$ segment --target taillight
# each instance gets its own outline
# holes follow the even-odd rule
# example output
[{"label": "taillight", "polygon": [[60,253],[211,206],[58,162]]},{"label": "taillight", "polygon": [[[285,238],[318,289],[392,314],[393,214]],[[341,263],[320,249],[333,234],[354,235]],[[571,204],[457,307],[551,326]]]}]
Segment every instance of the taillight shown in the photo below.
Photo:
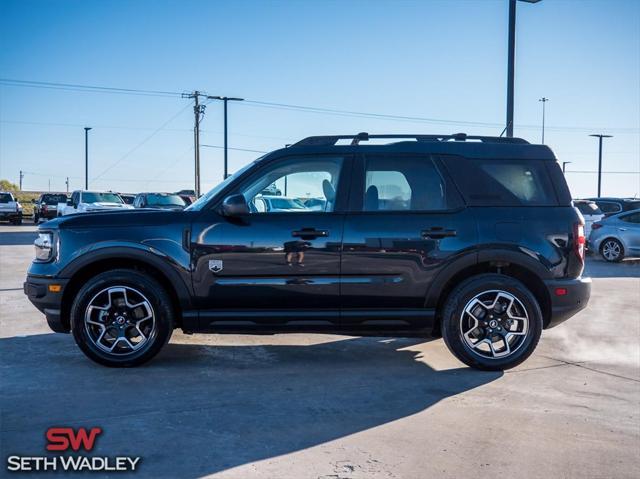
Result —
[{"label": "taillight", "polygon": [[574,223],[574,249],[580,261],[584,263],[585,251],[585,247],[586,239],[584,231],[584,224],[580,223]]},{"label": "taillight", "polygon": [[594,222],[591,227],[592,230],[596,230],[603,227],[604,226],[600,223]]}]

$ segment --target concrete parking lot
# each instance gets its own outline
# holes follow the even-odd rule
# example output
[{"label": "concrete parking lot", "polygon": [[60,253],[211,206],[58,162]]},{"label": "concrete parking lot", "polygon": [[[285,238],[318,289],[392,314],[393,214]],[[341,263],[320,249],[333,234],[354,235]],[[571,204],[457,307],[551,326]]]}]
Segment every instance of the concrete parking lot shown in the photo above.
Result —
[{"label": "concrete parking lot", "polygon": [[69,335],[52,334],[41,315],[22,294],[22,283],[32,256],[33,226],[0,226],[0,390],[2,455],[44,455],[45,431],[50,426],[100,426],[104,430],[93,453],[104,456],[141,455],[140,477],[298,478],[345,478],[516,477],[640,477],[640,262],[632,261],[611,265],[590,257],[586,272],[594,277],[590,307],[558,328],[544,332],[538,350],[522,366],[504,373],[479,372],[463,366],[448,351],[441,340],[350,337],[308,334],[266,336],[184,335],[176,331],[168,347],[153,361],[142,368],[123,370],[103,368],[85,358]]}]

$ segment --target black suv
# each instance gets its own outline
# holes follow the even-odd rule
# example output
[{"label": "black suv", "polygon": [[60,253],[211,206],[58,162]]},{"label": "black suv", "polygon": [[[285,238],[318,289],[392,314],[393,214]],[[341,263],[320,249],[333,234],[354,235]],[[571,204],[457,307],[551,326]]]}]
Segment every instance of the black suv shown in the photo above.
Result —
[{"label": "black suv", "polygon": [[[23,288],[31,301],[44,313],[52,330],[71,333],[86,356],[106,366],[136,366],[155,356],[178,327],[185,332],[331,332],[386,335],[419,334],[442,335],[448,347],[461,361],[475,368],[497,370],[513,367],[526,359],[536,347],[542,331],[567,319],[588,305],[591,281],[581,277],[584,265],[583,217],[572,205],[570,192],[552,151],[545,145],[532,145],[521,139],[454,135],[361,135],[312,137],[266,155],[236,172],[183,211],[136,210],[65,216],[42,225],[35,243],[36,255]],[[269,212],[256,209],[255,201],[273,183],[286,197],[299,199],[300,207]],[[321,209],[304,207],[305,198],[324,198]]]}]

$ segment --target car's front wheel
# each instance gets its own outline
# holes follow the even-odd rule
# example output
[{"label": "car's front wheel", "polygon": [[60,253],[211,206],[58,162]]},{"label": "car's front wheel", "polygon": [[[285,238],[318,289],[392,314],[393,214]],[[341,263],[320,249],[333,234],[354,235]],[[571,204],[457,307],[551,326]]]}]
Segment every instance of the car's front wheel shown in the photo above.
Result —
[{"label": "car's front wheel", "polygon": [[175,313],[169,296],[163,287],[148,274],[136,270],[119,269],[101,273],[91,279],[80,289],[73,302],[71,309],[71,326],[74,338],[81,350],[91,359],[103,365],[113,367],[128,367],[140,365],[155,356],[169,339],[172,333]]},{"label": "car's front wheel", "polygon": [[496,274],[483,274],[471,278],[463,282],[451,292],[444,308],[442,319],[442,332],[445,342],[452,353],[465,364],[478,369],[489,370],[502,370],[514,367],[529,357],[537,345],[541,334],[543,323],[541,310],[535,297],[520,281],[504,275]]},{"label": "car's front wheel", "polygon": [[602,242],[600,250],[602,256],[606,261],[611,262],[620,262],[624,257],[624,248],[621,242],[614,238],[609,238]]}]

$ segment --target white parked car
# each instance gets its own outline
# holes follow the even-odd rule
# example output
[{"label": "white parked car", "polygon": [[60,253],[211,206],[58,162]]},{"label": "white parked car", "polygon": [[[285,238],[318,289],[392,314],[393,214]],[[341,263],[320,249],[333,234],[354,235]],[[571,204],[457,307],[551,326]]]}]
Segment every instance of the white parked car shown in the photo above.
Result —
[{"label": "white parked car", "polygon": [[602,220],[605,216],[598,206],[594,201],[588,200],[574,200],[573,202],[575,207],[580,211],[584,218],[585,222],[585,236],[588,238],[592,228],[593,223]]},{"label": "white parked car", "polygon": [[59,203],[57,208],[58,212],[58,216],[65,216],[70,214],[94,212],[109,210],[116,210],[133,209],[133,205],[127,205],[118,194],[111,192],[103,192],[78,190],[73,192],[69,203]]}]

